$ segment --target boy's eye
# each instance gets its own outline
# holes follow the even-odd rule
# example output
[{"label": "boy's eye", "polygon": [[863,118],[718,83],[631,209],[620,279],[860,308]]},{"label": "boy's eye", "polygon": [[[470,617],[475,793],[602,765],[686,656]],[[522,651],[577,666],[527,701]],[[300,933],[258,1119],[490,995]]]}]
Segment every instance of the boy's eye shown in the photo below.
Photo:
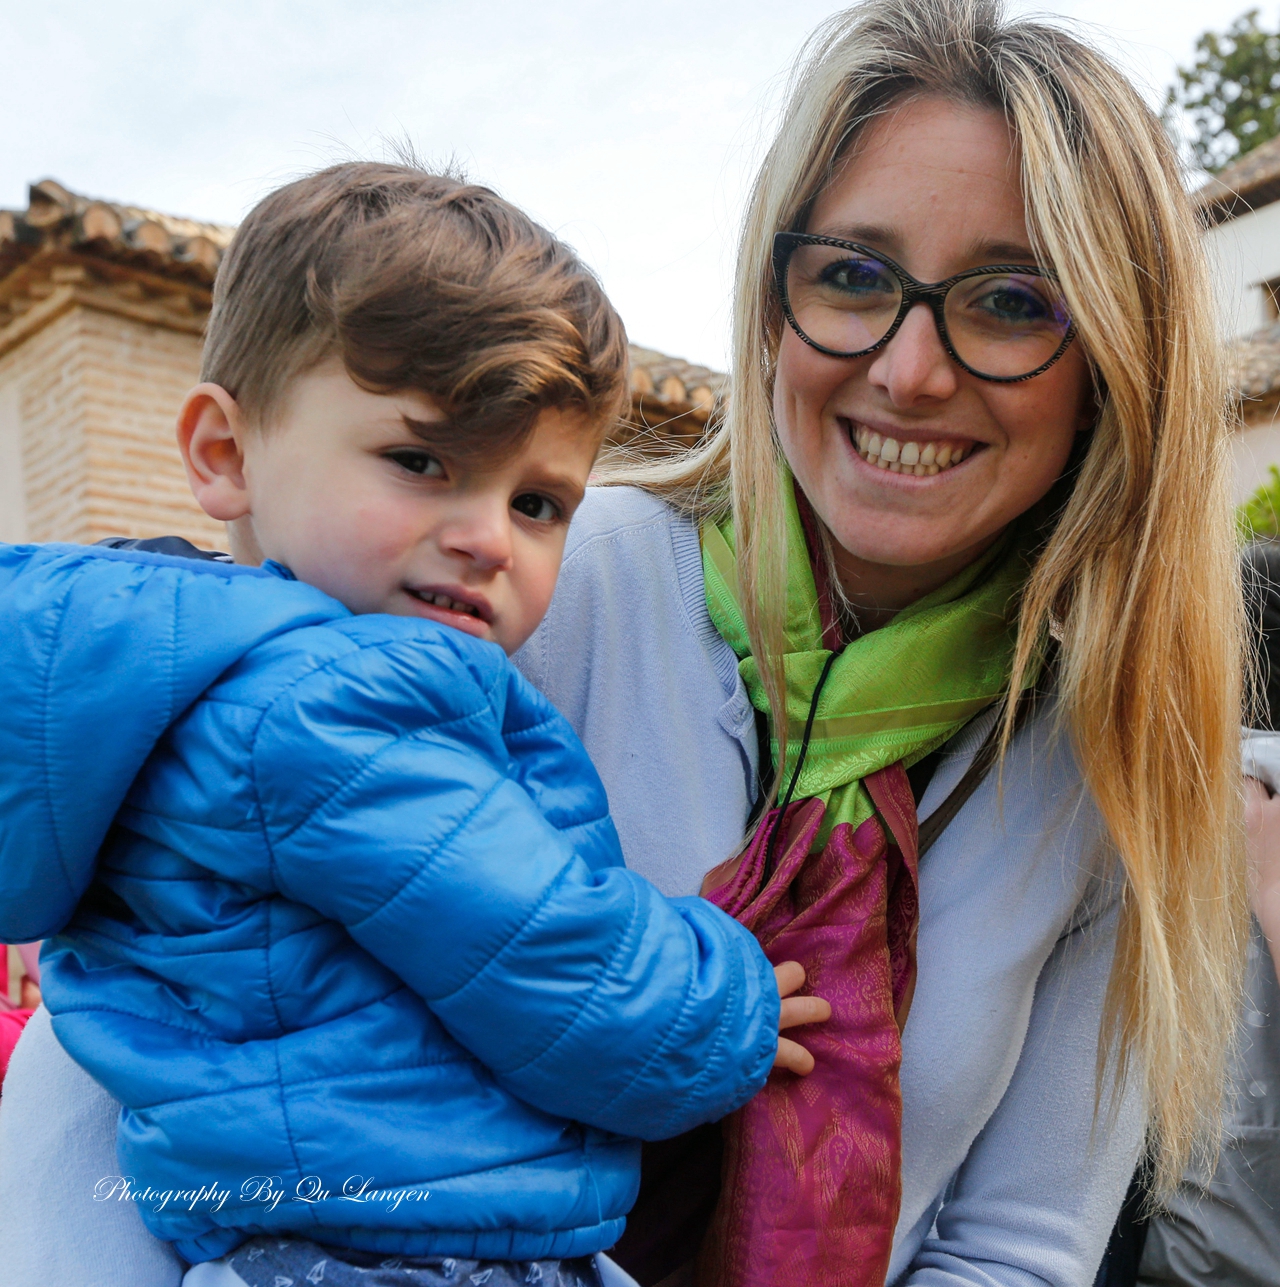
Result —
[{"label": "boy's eye", "polygon": [[390,459],[411,473],[421,476],[441,477],[444,472],[441,462],[428,452],[413,448],[399,448],[385,453],[386,458]]},{"label": "boy's eye", "polygon": [[537,522],[552,522],[559,516],[559,509],[549,498],[533,493],[527,493],[516,496],[511,503],[513,508],[519,513]]}]

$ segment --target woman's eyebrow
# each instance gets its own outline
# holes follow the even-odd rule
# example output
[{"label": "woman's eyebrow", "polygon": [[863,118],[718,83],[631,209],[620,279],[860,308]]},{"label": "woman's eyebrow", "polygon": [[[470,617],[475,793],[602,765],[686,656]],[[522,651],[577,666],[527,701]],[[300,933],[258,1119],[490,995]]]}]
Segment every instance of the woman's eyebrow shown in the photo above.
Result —
[{"label": "woman's eyebrow", "polygon": [[981,240],[970,244],[969,255],[977,262],[994,263],[1003,262],[1032,265],[1037,263],[1037,257],[1029,246],[1022,242],[995,240]]},{"label": "woman's eyebrow", "polygon": [[815,235],[823,236],[865,244],[874,248],[879,248],[896,256],[901,252],[902,242],[900,235],[890,226],[873,224],[844,224],[842,225],[829,225],[820,229],[812,229]]},{"label": "woman's eyebrow", "polygon": [[[905,242],[900,232],[889,225],[859,223],[855,224],[830,225],[814,230],[815,234],[860,243],[881,251],[901,260],[905,252]],[[1023,242],[993,238],[980,238],[970,242],[963,258],[975,266],[992,263],[1036,264],[1037,258],[1029,246]]]}]

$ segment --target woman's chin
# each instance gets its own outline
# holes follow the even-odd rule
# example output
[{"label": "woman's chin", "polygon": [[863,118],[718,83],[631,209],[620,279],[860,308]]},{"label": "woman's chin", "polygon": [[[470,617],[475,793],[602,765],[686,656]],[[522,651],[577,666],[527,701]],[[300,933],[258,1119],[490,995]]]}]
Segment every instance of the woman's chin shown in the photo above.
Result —
[{"label": "woman's chin", "polygon": [[868,566],[903,568],[925,568],[960,561],[959,567],[978,555],[1004,529],[1005,523],[957,526],[955,512],[931,518],[927,516],[907,516],[860,507],[854,512],[845,511],[838,524],[827,524],[840,548],[835,559],[838,565],[847,561]]},{"label": "woman's chin", "polygon": [[1038,499],[1038,480],[1003,476],[988,466],[1000,459],[983,452],[965,462],[940,487],[935,477],[900,480],[899,476],[871,469],[860,459],[816,481],[812,493],[805,489],[810,502],[838,545],[855,561],[887,567],[919,567],[945,563],[965,555],[974,559],[1018,515]]}]

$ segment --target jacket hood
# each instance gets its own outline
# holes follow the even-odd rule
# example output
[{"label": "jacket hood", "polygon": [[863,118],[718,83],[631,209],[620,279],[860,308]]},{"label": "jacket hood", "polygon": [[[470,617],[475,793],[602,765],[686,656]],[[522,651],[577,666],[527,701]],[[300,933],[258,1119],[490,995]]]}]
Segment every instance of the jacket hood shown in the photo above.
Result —
[{"label": "jacket hood", "polygon": [[127,550],[70,545],[0,546],[0,941],[23,942],[52,935],[64,926],[91,881],[97,853],[135,776],[166,729],[218,676],[258,643],[284,631],[349,616],[342,604],[278,571]]}]

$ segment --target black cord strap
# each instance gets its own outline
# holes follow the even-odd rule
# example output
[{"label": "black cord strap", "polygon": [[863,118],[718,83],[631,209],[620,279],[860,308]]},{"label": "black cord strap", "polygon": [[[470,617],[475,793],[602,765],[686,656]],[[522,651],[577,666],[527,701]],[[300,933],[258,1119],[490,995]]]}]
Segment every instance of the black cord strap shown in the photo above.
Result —
[{"label": "black cord strap", "polygon": [[799,753],[786,793],[772,825],[766,850],[763,879],[768,880],[774,869],[776,845],[779,837],[784,816],[792,800],[805,759],[810,741],[820,696],[839,651],[833,651],[829,655],[814,690],[809,709]]}]

